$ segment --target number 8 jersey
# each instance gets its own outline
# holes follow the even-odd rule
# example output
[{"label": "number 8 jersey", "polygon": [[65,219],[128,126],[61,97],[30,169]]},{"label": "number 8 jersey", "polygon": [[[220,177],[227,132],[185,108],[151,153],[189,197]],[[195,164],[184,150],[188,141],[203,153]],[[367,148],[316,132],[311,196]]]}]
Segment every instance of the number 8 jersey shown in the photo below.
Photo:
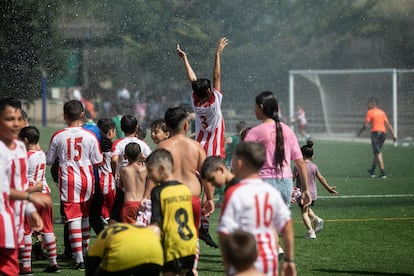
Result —
[{"label": "number 8 jersey", "polygon": [[93,165],[102,163],[103,159],[98,140],[94,134],[81,127],[68,127],[53,133],[46,157],[46,161],[48,165],[52,165],[56,158],[59,158],[59,179],[60,197],[63,202],[67,202],[78,203],[87,201],[93,193],[94,183]]},{"label": "number 8 jersey", "polygon": [[196,254],[197,234],[197,230],[195,226],[192,205],[192,194],[187,186],[176,181],[171,181],[162,183],[151,191],[152,209],[152,214],[151,223],[156,223],[160,226],[162,234],[162,244],[164,249],[165,263],[181,258],[194,255]]}]

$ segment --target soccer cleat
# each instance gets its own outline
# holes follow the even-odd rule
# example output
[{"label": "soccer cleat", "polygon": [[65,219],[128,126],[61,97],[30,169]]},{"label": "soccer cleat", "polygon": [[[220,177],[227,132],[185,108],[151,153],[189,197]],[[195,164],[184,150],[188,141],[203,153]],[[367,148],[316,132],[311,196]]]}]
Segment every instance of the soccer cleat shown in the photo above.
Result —
[{"label": "soccer cleat", "polygon": [[20,270],[19,275],[32,276],[33,274],[33,272],[31,268],[29,267],[20,267]]},{"label": "soccer cleat", "polygon": [[59,273],[61,271],[61,267],[57,264],[52,266],[47,266],[47,268],[43,270],[43,272],[48,273]]},{"label": "soccer cleat", "polygon": [[386,173],[381,173],[379,176],[379,178],[385,179],[388,177],[384,174]]},{"label": "soccer cleat", "polygon": [[323,230],[324,222],[322,219],[318,219],[315,224],[315,231],[313,232],[317,233]]},{"label": "soccer cleat", "polygon": [[314,230],[312,229],[310,230],[308,230],[308,232],[306,236],[304,237],[307,239],[316,239],[316,235]]},{"label": "soccer cleat", "polygon": [[83,262],[79,262],[81,263],[77,263],[74,265],[74,269],[80,271],[85,271],[85,267]]},{"label": "soccer cleat", "polygon": [[372,178],[376,177],[374,171],[371,169],[369,169],[367,170],[370,175]]},{"label": "soccer cleat", "polygon": [[208,232],[209,231],[201,230],[199,232],[199,239],[203,240],[205,243],[211,247],[216,248],[218,248],[218,245],[214,242],[212,238]]}]

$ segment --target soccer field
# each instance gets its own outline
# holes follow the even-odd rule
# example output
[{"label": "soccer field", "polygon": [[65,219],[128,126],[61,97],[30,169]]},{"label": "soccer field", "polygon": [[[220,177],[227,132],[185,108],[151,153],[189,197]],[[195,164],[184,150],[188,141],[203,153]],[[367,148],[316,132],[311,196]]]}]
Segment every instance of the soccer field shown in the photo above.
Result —
[{"label": "soccer field", "polygon": [[[306,230],[301,220],[300,211],[297,205],[292,206],[295,234],[295,259],[299,275],[414,275],[414,253],[413,249],[414,239],[414,147],[394,147],[386,143],[383,150],[387,179],[370,178],[367,172],[372,160],[371,146],[367,143],[318,141],[314,139],[315,162],[330,185],[337,186],[338,196],[330,196],[318,183],[318,200],[313,208],[317,215],[325,220],[324,230],[317,235],[315,240],[304,239]],[[201,252],[199,264],[199,275],[224,275],[219,249],[208,248],[201,240]],[[48,183],[52,190],[55,207],[55,217],[59,217],[59,204],[57,188],[48,174]],[[53,128],[41,128],[41,144],[46,152]],[[63,239],[63,225],[55,225],[58,245],[58,253],[62,253]],[[61,262],[62,270],[60,275],[82,275],[82,273],[70,269],[70,263]],[[48,262],[42,260],[33,262],[33,270],[36,275],[40,275]],[[220,210],[217,209],[211,218],[211,234],[216,238],[215,231]],[[91,232],[92,239],[96,236]]]}]

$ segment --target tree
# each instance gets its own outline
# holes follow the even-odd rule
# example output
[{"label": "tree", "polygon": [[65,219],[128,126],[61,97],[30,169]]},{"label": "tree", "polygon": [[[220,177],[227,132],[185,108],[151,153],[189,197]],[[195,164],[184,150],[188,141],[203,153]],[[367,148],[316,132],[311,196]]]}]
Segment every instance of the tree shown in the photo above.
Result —
[{"label": "tree", "polygon": [[63,57],[61,54],[61,40],[57,30],[56,20],[58,16],[59,1],[40,0],[36,1],[26,0],[18,1],[8,0],[0,1],[0,10],[2,15],[0,19],[0,25],[2,26],[0,30],[0,58],[1,62],[0,71],[1,78],[0,83],[0,96],[14,96],[22,99],[26,99],[30,102],[39,97],[41,93],[41,81],[42,71],[47,74],[50,80],[60,77],[63,71]]}]

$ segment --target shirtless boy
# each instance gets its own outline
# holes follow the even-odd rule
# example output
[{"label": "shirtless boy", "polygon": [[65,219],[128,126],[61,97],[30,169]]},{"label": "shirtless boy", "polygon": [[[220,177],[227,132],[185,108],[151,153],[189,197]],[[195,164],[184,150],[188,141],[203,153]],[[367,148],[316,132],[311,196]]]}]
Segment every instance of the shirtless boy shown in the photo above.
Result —
[{"label": "shirtless boy", "polygon": [[135,224],[136,222],[137,214],[140,207],[143,196],[145,189],[145,184],[147,173],[147,171],[143,161],[144,159],[139,144],[133,142],[126,145],[125,150],[125,158],[129,161],[128,165],[120,168],[120,176],[121,184],[124,189],[124,204],[121,212],[121,216],[122,222],[127,223]]},{"label": "shirtless boy", "polygon": [[[166,125],[172,130],[173,134],[169,139],[165,140],[158,144],[157,149],[166,149],[172,154],[174,161],[173,178],[185,183],[189,188],[193,197],[193,208],[196,227],[199,228],[200,218],[200,201],[201,187],[200,182],[197,176],[205,159],[206,155],[200,144],[196,141],[186,136],[186,133],[189,127],[187,111],[180,107],[166,109],[165,116]],[[213,195],[213,190],[209,183],[204,183],[204,188],[208,199],[206,207],[210,212],[210,213],[214,211]]]}]

